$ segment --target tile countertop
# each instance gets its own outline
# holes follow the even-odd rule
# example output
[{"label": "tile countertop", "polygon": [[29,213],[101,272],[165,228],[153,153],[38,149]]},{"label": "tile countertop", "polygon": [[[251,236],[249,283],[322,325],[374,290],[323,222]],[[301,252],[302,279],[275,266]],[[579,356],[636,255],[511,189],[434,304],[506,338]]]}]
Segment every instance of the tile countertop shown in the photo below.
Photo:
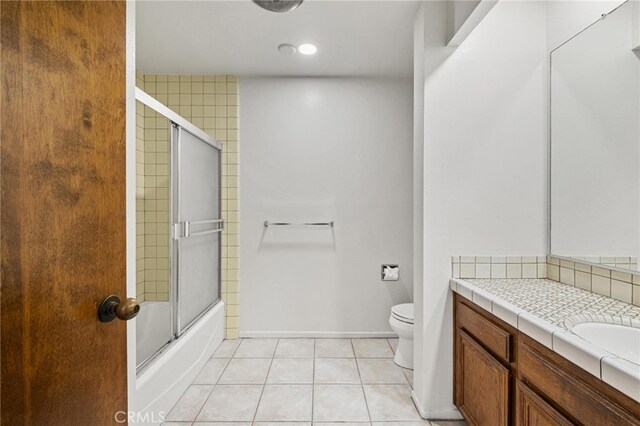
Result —
[{"label": "tile countertop", "polygon": [[636,306],[547,279],[464,279],[452,278],[449,285],[452,290],[516,328],[560,355],[634,399],[640,402],[640,365],[618,357],[582,339],[568,330],[573,321],[592,318],[607,322],[614,322],[613,317],[622,317],[622,323],[630,324],[632,320],[640,321],[640,307]]}]

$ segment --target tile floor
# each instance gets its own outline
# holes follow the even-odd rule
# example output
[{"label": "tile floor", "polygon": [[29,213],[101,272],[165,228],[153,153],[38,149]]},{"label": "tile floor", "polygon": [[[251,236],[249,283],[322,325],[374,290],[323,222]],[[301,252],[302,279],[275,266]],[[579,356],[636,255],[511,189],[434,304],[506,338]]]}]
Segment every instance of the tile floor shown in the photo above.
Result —
[{"label": "tile floor", "polygon": [[[392,360],[398,339],[245,339],[224,341],[168,415],[163,426],[246,426],[250,425],[275,426],[280,423],[297,423],[302,426],[314,424],[328,426],[338,422],[342,426],[356,423],[362,426],[373,422],[382,426],[387,426],[401,422],[403,426],[430,425],[428,421],[421,420],[410,397],[413,372],[399,367]],[[431,425],[460,426],[465,422],[432,422]]]}]

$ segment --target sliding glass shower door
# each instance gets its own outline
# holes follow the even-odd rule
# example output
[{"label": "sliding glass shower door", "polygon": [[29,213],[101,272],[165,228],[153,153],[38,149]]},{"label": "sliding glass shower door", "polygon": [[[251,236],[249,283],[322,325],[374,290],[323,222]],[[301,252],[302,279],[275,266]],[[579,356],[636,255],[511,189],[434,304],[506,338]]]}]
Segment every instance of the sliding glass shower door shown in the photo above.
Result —
[{"label": "sliding glass shower door", "polygon": [[220,150],[216,147],[190,133],[182,127],[174,126],[173,163],[174,170],[173,217],[175,241],[174,252],[177,263],[174,274],[177,294],[177,335],[181,333],[220,298],[220,265],[221,233],[223,226],[221,215],[220,186],[221,160]]},{"label": "sliding glass shower door", "polygon": [[136,319],[137,340],[136,363],[139,375],[150,365],[197,320],[220,300],[221,266],[221,241],[223,226],[221,215],[221,148],[217,141],[188,121],[137,88],[136,145],[136,246],[137,298],[141,303],[140,313]]}]

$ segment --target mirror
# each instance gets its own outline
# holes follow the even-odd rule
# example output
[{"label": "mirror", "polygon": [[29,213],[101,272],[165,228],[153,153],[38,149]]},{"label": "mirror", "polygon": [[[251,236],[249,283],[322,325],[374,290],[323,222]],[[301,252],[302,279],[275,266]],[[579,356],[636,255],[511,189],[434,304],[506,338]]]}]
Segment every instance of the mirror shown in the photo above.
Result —
[{"label": "mirror", "polygon": [[557,48],[551,55],[551,251],[555,256],[569,257],[620,268],[637,270],[640,253],[640,36],[639,32],[640,8],[638,2],[628,1]]}]

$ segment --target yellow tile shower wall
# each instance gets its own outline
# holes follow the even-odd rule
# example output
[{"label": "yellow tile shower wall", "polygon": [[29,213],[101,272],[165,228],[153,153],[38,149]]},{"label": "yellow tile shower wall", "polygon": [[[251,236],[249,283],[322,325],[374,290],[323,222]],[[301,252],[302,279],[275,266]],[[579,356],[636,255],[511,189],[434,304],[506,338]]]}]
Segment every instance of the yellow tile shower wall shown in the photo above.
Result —
[{"label": "yellow tile shower wall", "polygon": [[144,129],[144,229],[144,274],[145,300],[169,301],[169,171],[169,124],[167,119],[150,108],[145,106],[144,111],[145,120]]},{"label": "yellow tile shower wall", "polygon": [[[169,301],[168,277],[169,273],[168,251],[169,243],[168,237],[169,219],[168,186],[169,175],[168,160],[168,123],[166,119],[137,100],[136,105],[136,230],[137,237],[136,246],[136,279],[137,286],[136,295],[139,301],[151,300]],[[144,88],[144,76],[137,71],[136,82],[138,87]]]},{"label": "yellow tile shower wall", "polygon": [[222,239],[222,298],[225,303],[226,317],[226,338],[233,339],[238,338],[239,296],[239,258],[238,254],[239,226],[239,156],[238,79],[232,76],[160,75],[144,75],[142,88],[146,92],[218,140],[223,145],[222,164],[222,215],[225,221],[225,229]]}]

